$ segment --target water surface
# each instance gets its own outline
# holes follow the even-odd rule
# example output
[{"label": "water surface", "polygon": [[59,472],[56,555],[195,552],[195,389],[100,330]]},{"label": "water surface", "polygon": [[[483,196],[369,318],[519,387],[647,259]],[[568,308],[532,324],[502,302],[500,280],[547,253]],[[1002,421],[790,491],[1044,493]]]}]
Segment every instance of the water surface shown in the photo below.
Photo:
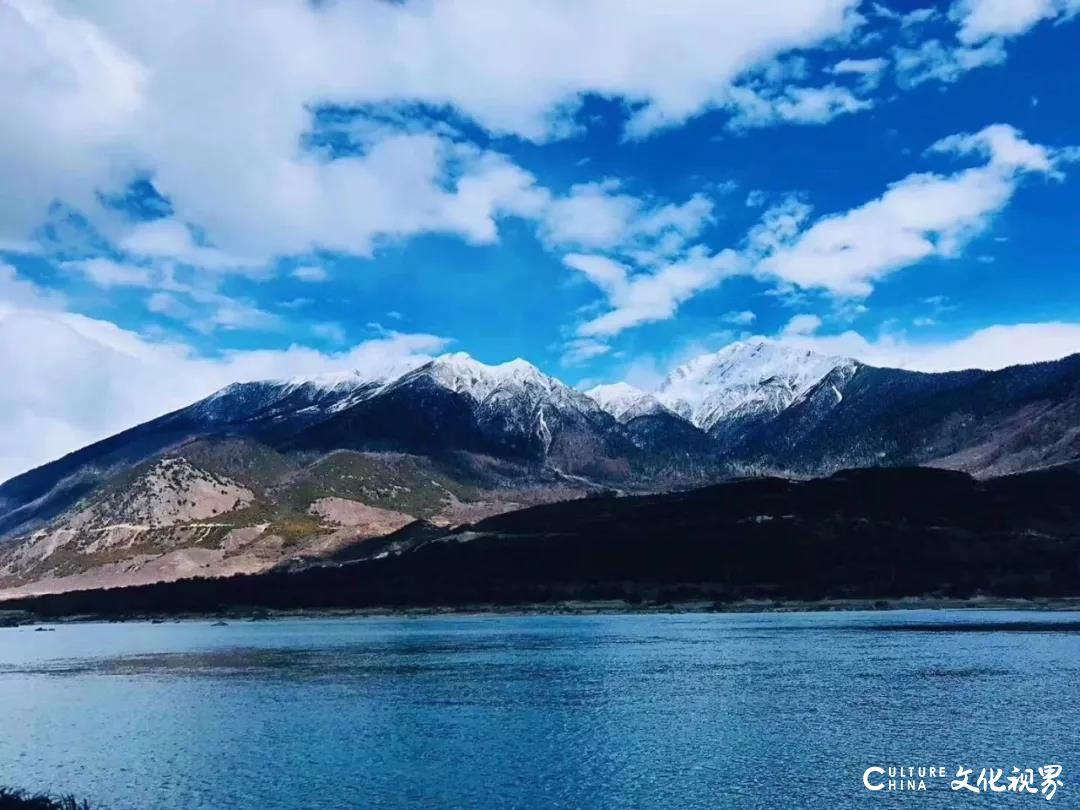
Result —
[{"label": "water surface", "polygon": [[[1080,807],[1080,741],[1080,615],[1074,613],[908,611],[863,613],[286,620],[263,622],[57,625],[55,632],[0,628],[0,784],[68,791],[116,810],[158,808],[534,808],[880,807],[882,802],[932,808],[967,802],[1032,806]],[[948,790],[948,780],[929,782],[926,793],[869,793],[862,785],[863,770],[873,764],[987,767],[1034,767],[1062,763],[1065,783],[1049,805],[1039,796],[967,796]]]}]

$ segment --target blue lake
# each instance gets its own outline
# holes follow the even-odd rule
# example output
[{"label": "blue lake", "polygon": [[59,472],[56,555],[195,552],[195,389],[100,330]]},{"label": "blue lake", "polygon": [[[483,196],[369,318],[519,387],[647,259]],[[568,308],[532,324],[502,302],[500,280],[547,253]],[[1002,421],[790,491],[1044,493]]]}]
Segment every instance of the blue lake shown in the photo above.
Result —
[{"label": "blue lake", "polygon": [[[985,806],[1080,807],[1080,614],[988,611],[900,611],[814,614],[467,617],[281,620],[212,626],[210,622],[57,625],[54,632],[0,628],[0,784],[73,793],[114,810],[165,808],[193,810],[304,808],[841,808],[900,803],[918,807]],[[1063,784],[1050,804],[1039,795],[958,793],[943,779],[926,779],[926,792],[868,792],[862,776],[869,765],[970,768],[1023,768],[1061,764]]]}]

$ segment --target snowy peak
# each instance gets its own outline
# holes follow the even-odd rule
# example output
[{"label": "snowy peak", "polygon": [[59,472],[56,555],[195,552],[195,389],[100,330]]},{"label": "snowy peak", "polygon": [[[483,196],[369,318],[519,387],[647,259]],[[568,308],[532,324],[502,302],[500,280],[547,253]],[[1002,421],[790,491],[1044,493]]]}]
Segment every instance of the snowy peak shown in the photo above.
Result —
[{"label": "snowy peak", "polygon": [[597,386],[586,392],[577,391],[521,358],[495,365],[487,365],[462,352],[443,355],[420,365],[377,376],[350,371],[284,380],[234,384],[205,400],[197,407],[216,422],[258,412],[268,418],[283,418],[290,413],[306,416],[337,413],[373,397],[423,380],[467,397],[487,412],[513,413],[513,422],[534,422],[546,411],[590,416],[606,412],[624,424],[640,416],[673,413],[708,432],[724,420],[779,413],[791,405],[836,368],[856,368],[855,360],[831,357],[762,340],[734,343],[714,353],[702,355],[674,370],[654,393],[623,383]]},{"label": "snowy peak", "polygon": [[481,402],[499,388],[521,388],[532,384],[550,389],[555,381],[542,373],[535,366],[519,358],[502,364],[488,365],[476,360],[466,353],[460,352],[441,356],[418,369],[415,373],[427,376],[449,390],[468,395]]},{"label": "snowy peak", "polygon": [[508,401],[513,404],[536,406],[549,405],[561,410],[594,411],[598,409],[596,404],[581,392],[576,391],[555,378],[545,374],[530,363],[520,358],[497,365],[488,365],[476,360],[466,353],[460,352],[441,356],[395,380],[391,385],[404,384],[419,377],[426,377],[445,389],[468,396],[479,404],[494,406]]},{"label": "snowy peak", "polygon": [[709,430],[723,420],[761,414],[776,414],[789,406],[833,370],[839,367],[853,367],[857,364],[851,359],[829,356],[766,341],[733,343],[717,352],[700,356],[673,371],[659,388],[656,395],[659,401],[704,430]]},{"label": "snowy peak", "polygon": [[416,367],[417,362],[407,362],[389,366],[378,371],[363,371],[356,369],[331,371],[315,374],[267,379],[254,383],[236,383],[222,390],[227,391],[233,387],[254,384],[271,387],[276,387],[287,393],[303,390],[314,392],[341,393],[385,383]]},{"label": "snowy peak", "polygon": [[606,385],[599,385],[584,392],[604,410],[621,422],[625,423],[640,416],[662,413],[670,413],[669,409],[658,400],[655,395],[624,382]]},{"label": "snowy peak", "polygon": [[351,390],[374,383],[382,382],[385,377],[373,377],[362,373],[358,370],[331,372],[305,377],[295,377],[284,381],[283,385],[288,388],[295,389],[307,386],[326,391],[344,391]]}]

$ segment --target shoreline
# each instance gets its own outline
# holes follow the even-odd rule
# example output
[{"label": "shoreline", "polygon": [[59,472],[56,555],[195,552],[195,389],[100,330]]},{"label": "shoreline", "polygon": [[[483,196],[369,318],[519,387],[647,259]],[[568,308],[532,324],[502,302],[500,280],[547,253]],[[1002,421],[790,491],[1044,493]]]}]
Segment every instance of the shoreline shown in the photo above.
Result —
[{"label": "shoreline", "polygon": [[20,609],[6,610],[0,602],[0,628],[86,623],[166,623],[212,621],[267,621],[293,619],[486,617],[738,614],[785,613],[825,613],[960,610],[1061,612],[1080,611],[1080,597],[1030,598],[976,597],[963,599],[906,597],[887,599],[759,600],[744,600],[727,603],[696,601],[656,604],[633,603],[620,600],[570,600],[548,603],[526,603],[510,605],[484,604],[453,606],[428,606],[282,610],[237,607],[215,612],[171,613],[81,614],[65,616],[46,616]]}]

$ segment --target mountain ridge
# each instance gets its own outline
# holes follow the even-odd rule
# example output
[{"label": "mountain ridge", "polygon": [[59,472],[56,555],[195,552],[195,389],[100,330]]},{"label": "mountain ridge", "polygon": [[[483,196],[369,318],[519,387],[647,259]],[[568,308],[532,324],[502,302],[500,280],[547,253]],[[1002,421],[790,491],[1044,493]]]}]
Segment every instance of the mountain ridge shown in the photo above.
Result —
[{"label": "mountain ridge", "polygon": [[[985,477],[1080,460],[1080,355],[1030,366],[933,374],[881,368],[761,341],[736,344],[678,367],[653,393],[620,384],[579,391],[520,359],[490,367],[462,353],[445,355],[377,379],[356,373],[232,384],[190,405],[89,446],[0,485],[0,587],[126,563],[136,567],[173,555],[197,571],[273,564],[300,554],[318,554],[396,521],[420,518],[452,523],[527,505],[611,491],[641,493],[681,490],[746,475],[822,476],[844,468],[925,465],[957,469]],[[131,524],[118,493],[126,486],[150,493],[183,517],[176,525]],[[146,503],[139,514],[158,512]]]}]

